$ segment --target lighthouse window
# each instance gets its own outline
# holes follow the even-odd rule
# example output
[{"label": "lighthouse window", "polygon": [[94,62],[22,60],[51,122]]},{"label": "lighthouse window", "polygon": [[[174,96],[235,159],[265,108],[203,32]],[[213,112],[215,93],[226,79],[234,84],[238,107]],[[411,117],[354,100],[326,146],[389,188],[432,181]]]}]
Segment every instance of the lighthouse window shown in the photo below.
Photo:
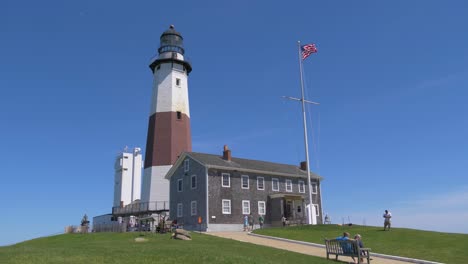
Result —
[{"label": "lighthouse window", "polygon": [[182,116],[180,111],[175,112],[177,113],[177,119],[180,120]]},{"label": "lighthouse window", "polygon": [[180,83],[181,80],[178,78],[176,78],[176,86],[180,86],[181,81]]}]

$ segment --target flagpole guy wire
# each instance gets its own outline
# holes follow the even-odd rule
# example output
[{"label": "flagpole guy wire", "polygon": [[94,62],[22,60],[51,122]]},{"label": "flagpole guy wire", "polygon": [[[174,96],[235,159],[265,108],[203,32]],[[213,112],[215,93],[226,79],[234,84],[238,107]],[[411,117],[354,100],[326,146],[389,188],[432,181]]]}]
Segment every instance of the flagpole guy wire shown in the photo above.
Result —
[{"label": "flagpole guy wire", "polygon": [[302,106],[303,120],[304,135],[305,147],[306,160],[307,166],[308,188],[309,204],[308,213],[309,217],[308,220],[308,224],[312,224],[312,205],[313,207],[312,199],[311,180],[310,169],[310,165],[308,149],[308,144],[307,127],[306,118],[305,103],[319,105],[319,103],[306,100],[305,101],[304,94],[303,69],[302,60],[301,49],[300,41],[298,41],[298,54],[300,74],[301,92],[301,99],[287,96],[282,97],[291,100],[300,101]]}]

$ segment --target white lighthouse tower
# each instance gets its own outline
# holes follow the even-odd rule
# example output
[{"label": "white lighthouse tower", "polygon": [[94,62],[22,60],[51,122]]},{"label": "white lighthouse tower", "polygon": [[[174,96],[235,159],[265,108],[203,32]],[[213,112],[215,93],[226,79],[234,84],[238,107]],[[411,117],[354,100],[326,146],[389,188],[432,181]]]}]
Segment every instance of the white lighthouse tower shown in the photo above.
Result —
[{"label": "white lighthouse tower", "polygon": [[146,150],[141,198],[142,202],[169,201],[169,182],[164,177],[175,162],[178,156],[185,151],[191,151],[191,143],[190,120],[188,93],[188,76],[192,69],[190,63],[184,58],[183,37],[172,26],[160,36],[160,46],[158,50],[159,56],[151,62],[149,66],[153,73],[154,78],[147,137]]}]

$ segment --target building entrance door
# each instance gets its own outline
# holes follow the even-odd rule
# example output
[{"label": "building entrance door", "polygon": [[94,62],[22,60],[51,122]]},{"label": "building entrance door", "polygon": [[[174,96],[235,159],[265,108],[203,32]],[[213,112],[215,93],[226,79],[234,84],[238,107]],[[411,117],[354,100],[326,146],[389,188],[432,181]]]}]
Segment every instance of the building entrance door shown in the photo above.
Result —
[{"label": "building entrance door", "polygon": [[291,200],[287,200],[285,204],[285,216],[288,220],[289,219],[293,218],[293,205]]}]

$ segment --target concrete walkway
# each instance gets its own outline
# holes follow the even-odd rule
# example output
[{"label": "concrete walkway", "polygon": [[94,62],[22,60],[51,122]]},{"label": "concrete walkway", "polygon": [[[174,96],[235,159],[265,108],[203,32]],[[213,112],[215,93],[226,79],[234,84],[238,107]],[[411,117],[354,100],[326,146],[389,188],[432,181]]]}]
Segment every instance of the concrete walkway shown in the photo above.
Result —
[{"label": "concrete walkway", "polygon": [[[316,256],[326,258],[326,252],[324,248],[314,246],[295,243],[273,239],[251,235],[250,236],[247,232],[243,232],[211,232],[205,233],[210,235],[236,240],[243,242],[266,246],[272,247],[304,254]],[[372,256],[372,251],[371,254],[371,264],[398,264],[409,263],[406,262],[382,258],[376,256]],[[337,260],[347,263],[353,263],[351,258],[347,257],[339,256]],[[334,260],[334,256],[330,256],[333,260]]]}]

